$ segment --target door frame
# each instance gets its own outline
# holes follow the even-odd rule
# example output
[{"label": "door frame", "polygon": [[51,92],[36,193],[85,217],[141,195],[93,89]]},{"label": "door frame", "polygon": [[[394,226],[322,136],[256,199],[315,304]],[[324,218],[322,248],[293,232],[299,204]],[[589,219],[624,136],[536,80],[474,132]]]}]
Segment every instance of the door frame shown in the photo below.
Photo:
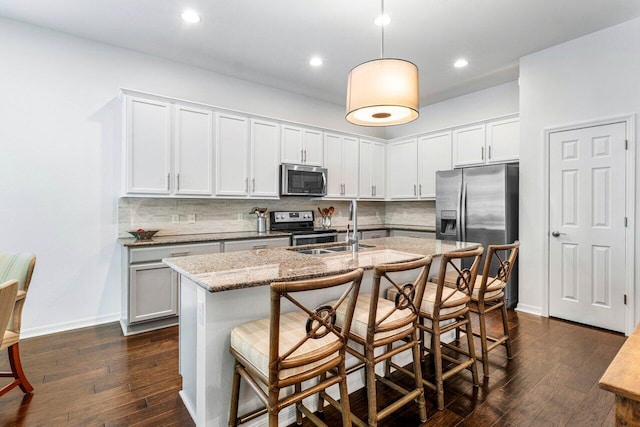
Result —
[{"label": "door frame", "polygon": [[624,123],[626,127],[627,139],[627,149],[625,155],[626,176],[625,181],[625,215],[627,219],[627,226],[625,230],[625,292],[627,296],[627,301],[625,317],[625,335],[629,335],[634,330],[637,308],[636,309],[635,260],[635,178],[636,174],[635,114],[628,114],[551,127],[544,129],[544,185],[545,193],[543,209],[544,221],[546,226],[545,235],[543,277],[546,277],[546,283],[542,290],[542,299],[541,316],[549,317],[550,295],[550,264],[549,260],[551,239],[550,207],[550,138],[552,133],[590,127],[619,123]]}]

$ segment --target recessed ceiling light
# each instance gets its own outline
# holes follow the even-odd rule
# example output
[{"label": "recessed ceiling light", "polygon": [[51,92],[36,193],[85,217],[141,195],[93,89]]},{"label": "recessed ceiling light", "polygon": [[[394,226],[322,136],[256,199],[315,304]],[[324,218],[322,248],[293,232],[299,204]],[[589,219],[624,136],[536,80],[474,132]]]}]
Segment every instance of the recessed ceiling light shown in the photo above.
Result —
[{"label": "recessed ceiling light", "polygon": [[199,14],[193,10],[186,10],[181,14],[181,18],[185,21],[191,23],[198,23],[202,20],[201,19]]},{"label": "recessed ceiling light", "polygon": [[310,59],[309,64],[316,67],[322,65],[323,63],[323,61],[321,57],[315,56]]},{"label": "recessed ceiling light", "polygon": [[468,61],[466,59],[462,58],[459,59],[454,62],[454,67],[459,68],[463,68],[467,66],[468,65]]},{"label": "recessed ceiling light", "polygon": [[376,18],[374,22],[376,26],[385,26],[389,24],[391,20],[391,19],[388,15],[384,14],[386,15],[381,15]]}]

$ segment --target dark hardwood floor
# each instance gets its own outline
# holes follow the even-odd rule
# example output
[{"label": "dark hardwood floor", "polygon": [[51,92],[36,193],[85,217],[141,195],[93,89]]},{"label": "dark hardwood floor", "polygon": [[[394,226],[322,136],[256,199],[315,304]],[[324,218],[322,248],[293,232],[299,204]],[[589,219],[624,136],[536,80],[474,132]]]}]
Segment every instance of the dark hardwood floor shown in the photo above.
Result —
[{"label": "dark hardwood floor", "polygon": [[[21,352],[25,372],[35,388],[33,395],[25,395],[17,388],[0,398],[0,426],[194,426],[178,395],[181,383],[178,371],[178,331],[175,327],[124,338],[116,323],[28,339],[21,341]],[[428,421],[422,426],[507,426],[550,425],[589,426],[614,425],[614,396],[597,388],[598,380],[625,340],[621,335],[564,322],[510,311],[510,320],[515,358],[507,362],[503,348],[491,352],[492,374],[479,388],[473,389],[468,371],[445,384],[445,410],[437,411],[434,406],[435,395],[427,390]],[[415,405],[411,405],[381,425],[387,426],[420,426]],[[363,417],[366,413],[366,398],[363,390],[352,392],[350,401],[354,412]],[[340,420],[333,408],[326,408],[324,416],[329,425],[340,425]],[[381,399],[392,397],[394,392],[379,385]],[[1,354],[0,365],[7,365],[6,356]]]}]

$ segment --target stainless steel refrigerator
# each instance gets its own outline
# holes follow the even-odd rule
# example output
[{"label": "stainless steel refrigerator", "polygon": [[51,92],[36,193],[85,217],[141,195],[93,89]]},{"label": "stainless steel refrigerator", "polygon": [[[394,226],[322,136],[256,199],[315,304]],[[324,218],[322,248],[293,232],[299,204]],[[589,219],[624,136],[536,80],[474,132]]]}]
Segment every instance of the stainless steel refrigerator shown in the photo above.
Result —
[{"label": "stainless steel refrigerator", "polygon": [[[518,164],[502,164],[441,171],[436,172],[436,235],[437,239],[464,241],[481,243],[487,249],[488,245],[511,243],[518,239],[518,227],[519,169]],[[505,296],[508,308],[514,308],[518,301],[518,270],[516,262],[506,289]],[[498,260],[493,260],[491,274],[497,274]],[[483,272],[481,264],[479,273]]]}]

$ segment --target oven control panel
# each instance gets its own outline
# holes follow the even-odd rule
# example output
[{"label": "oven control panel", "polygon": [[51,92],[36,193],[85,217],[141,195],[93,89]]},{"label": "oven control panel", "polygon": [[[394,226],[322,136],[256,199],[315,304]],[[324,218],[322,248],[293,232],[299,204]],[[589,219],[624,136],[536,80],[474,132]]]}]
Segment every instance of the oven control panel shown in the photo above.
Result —
[{"label": "oven control panel", "polygon": [[309,222],[313,222],[314,218],[314,214],[313,211],[276,211],[271,213],[272,222],[281,223],[292,223]]}]

